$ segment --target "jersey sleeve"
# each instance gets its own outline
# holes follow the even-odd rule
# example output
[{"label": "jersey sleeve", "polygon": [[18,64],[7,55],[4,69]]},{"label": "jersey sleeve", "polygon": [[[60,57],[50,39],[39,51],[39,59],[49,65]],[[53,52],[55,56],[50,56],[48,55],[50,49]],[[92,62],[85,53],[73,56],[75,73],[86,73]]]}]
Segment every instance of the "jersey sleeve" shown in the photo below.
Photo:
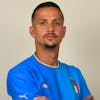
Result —
[{"label": "jersey sleeve", "polygon": [[82,100],[88,96],[90,96],[91,95],[90,90],[89,90],[85,80],[80,70],[78,70],[79,74],[80,86],[80,96],[81,100]]},{"label": "jersey sleeve", "polygon": [[36,85],[34,75],[34,74],[26,72],[28,71],[24,71],[24,69],[23,69],[19,70],[11,70],[8,72],[7,83],[7,89],[8,93],[12,98],[12,100],[33,100],[34,97],[38,95],[39,95],[39,91],[37,90],[39,90],[37,86]]}]

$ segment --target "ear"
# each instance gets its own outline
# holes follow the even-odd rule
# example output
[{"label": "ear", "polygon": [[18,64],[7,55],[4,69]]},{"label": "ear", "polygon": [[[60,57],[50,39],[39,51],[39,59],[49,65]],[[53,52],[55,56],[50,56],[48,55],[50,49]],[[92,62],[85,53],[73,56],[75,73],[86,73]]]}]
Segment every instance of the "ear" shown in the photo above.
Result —
[{"label": "ear", "polygon": [[29,28],[29,32],[32,37],[34,38],[34,32],[35,34],[33,26],[30,26]]},{"label": "ear", "polygon": [[66,30],[66,26],[64,26],[63,29],[63,38],[65,36]]}]

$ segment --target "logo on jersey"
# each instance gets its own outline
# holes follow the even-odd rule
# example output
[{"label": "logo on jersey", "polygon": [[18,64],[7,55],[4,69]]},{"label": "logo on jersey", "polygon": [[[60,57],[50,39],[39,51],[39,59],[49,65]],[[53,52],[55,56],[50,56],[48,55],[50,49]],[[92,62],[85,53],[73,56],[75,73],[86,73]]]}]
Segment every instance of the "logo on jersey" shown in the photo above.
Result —
[{"label": "logo on jersey", "polygon": [[43,85],[42,83],[42,88],[48,88],[48,85],[44,83]]},{"label": "logo on jersey", "polygon": [[80,91],[78,84],[74,81],[76,80],[70,79],[72,86],[75,92],[77,93],[81,92]]},{"label": "logo on jersey", "polygon": [[18,98],[22,98],[27,99],[29,98],[24,94],[25,95],[19,95]]}]

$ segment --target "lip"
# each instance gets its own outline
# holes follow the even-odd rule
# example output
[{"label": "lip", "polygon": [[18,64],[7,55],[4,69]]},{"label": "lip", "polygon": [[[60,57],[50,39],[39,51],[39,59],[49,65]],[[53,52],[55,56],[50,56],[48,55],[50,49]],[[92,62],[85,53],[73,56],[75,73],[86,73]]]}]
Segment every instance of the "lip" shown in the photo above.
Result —
[{"label": "lip", "polygon": [[53,35],[49,35],[46,37],[55,37]]},{"label": "lip", "polygon": [[55,37],[50,35],[45,38],[49,39],[54,39]]},{"label": "lip", "polygon": [[55,36],[53,35],[48,35],[45,37],[50,38],[55,38]]}]

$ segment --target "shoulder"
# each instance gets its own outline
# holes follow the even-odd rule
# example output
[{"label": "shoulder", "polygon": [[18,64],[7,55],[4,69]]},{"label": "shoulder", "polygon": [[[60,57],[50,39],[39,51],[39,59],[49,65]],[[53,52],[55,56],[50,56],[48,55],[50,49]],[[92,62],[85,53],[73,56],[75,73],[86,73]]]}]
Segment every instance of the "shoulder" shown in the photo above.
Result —
[{"label": "shoulder", "polygon": [[14,67],[9,70],[7,77],[7,91],[10,96],[14,97],[14,99],[15,100],[15,98],[18,98],[18,100],[19,100],[19,94],[20,95],[26,95],[30,97],[34,97],[33,96],[37,90],[35,87],[37,77],[34,73],[35,71],[33,70],[34,66],[34,62],[32,56],[31,56],[27,58],[18,64],[14,66]]},{"label": "shoulder", "polygon": [[61,62],[60,61],[61,67],[65,72],[66,73],[67,73],[69,77],[74,77],[72,78],[79,79],[82,75],[82,74],[80,70],[77,66],[71,65]]},{"label": "shoulder", "polygon": [[68,64],[61,62],[60,63],[61,67],[65,69],[66,70],[70,71],[71,72],[79,72],[80,70],[77,66]]},{"label": "shoulder", "polygon": [[[32,62],[32,56],[31,56],[27,58],[22,61],[16,65],[11,68],[8,72],[8,76],[18,75],[27,74],[30,70],[31,72],[32,66],[31,68]],[[33,65],[34,65],[34,64],[33,63]]]},{"label": "shoulder", "polygon": [[91,95],[90,90],[89,90],[84,77],[81,72],[80,69],[75,66],[66,64],[64,63],[62,63],[63,68],[65,69],[70,80],[70,82],[76,86],[77,86],[77,90],[80,95],[80,97],[81,99],[79,100],[84,100],[82,99],[87,97],[89,98],[89,99],[85,99],[88,100],[91,98],[93,97],[89,97],[87,96],[90,96]]}]

